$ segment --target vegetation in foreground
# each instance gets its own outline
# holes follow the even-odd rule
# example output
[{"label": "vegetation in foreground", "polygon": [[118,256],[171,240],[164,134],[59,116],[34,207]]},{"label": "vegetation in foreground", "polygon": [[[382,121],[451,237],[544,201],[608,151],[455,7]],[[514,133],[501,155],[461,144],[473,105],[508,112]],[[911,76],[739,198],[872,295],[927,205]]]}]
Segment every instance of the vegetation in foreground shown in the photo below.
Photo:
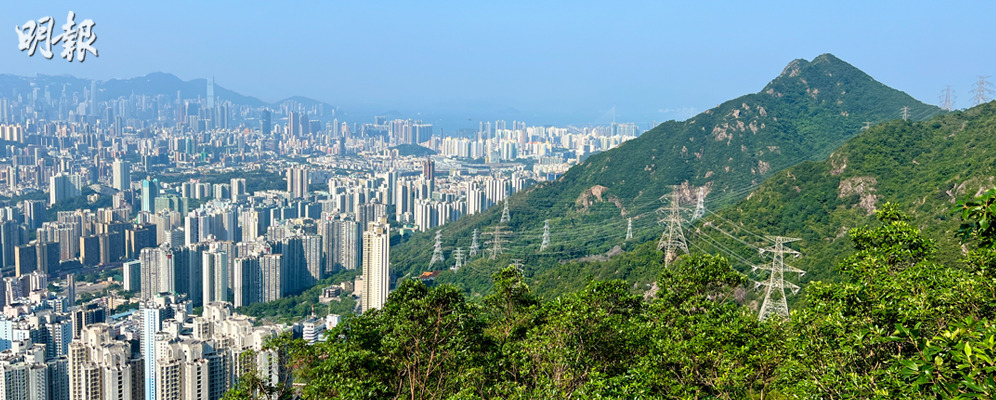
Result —
[{"label": "vegetation in foreground", "polygon": [[[794,311],[790,320],[758,321],[753,310],[737,303],[736,293],[749,282],[722,257],[703,254],[691,255],[660,274],[658,296],[648,301],[631,293],[623,281],[591,281],[581,290],[544,303],[538,300],[516,268],[510,266],[494,274],[494,289],[479,303],[468,302],[454,286],[427,287],[414,280],[406,280],[390,296],[385,308],[348,319],[329,332],[328,341],[312,346],[283,336],[270,345],[284,350],[304,399],[626,398],[992,398],[996,392],[996,327],[993,322],[996,299],[996,189],[978,198],[958,203],[963,222],[960,236],[971,250],[954,265],[941,265],[932,258],[937,249],[893,203],[877,210],[878,223],[849,232],[855,252],[838,265],[842,282],[810,282],[804,308]],[[225,397],[232,399],[290,396],[290,386],[269,387],[249,374]]]}]

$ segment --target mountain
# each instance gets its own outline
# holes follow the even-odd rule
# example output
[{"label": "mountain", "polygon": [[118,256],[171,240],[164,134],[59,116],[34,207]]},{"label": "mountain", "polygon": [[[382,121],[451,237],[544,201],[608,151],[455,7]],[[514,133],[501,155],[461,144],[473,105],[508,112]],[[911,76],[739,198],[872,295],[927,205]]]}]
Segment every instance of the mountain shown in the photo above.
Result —
[{"label": "mountain", "polygon": [[[109,98],[126,97],[133,94],[151,96],[163,95],[170,99],[176,99],[178,90],[183,99],[206,97],[207,79],[196,79],[184,81],[172,74],[158,72],[139,77],[124,79],[113,79],[103,82],[98,86],[102,91],[101,95]],[[215,95],[222,100],[228,100],[236,104],[252,106],[262,106],[268,104],[254,97],[242,95],[215,84]]]},{"label": "mountain", "polygon": [[[758,232],[802,238],[794,247],[804,256],[792,261],[792,265],[808,271],[801,281],[836,280],[838,275],[831,268],[852,251],[848,233],[851,228],[870,224],[874,220],[873,211],[886,202],[893,202],[912,217],[913,223],[938,244],[937,258],[944,264],[955,265],[963,256],[956,234],[961,221],[952,211],[957,201],[969,196],[978,196],[996,184],[996,103],[989,103],[967,110],[936,117],[927,121],[914,123],[894,121],[878,125],[849,141],[824,161],[799,164],[773,176],[745,199],[705,220],[710,224],[715,224],[738,239],[754,245],[764,245],[763,241],[742,232]],[[700,224],[699,229],[705,230],[706,241],[712,240],[745,257],[754,252],[714,229]],[[713,246],[703,245],[706,250],[717,251]]]},{"label": "mountain", "polygon": [[[904,106],[910,119],[922,120],[942,112],[939,108],[922,103],[903,92],[885,86],[860,70],[828,53],[809,61],[799,59],[791,61],[778,76],[758,92],[729,100],[686,121],[669,121],[612,150],[592,156],[563,175],[558,181],[541,184],[508,198],[512,218],[506,227],[514,233],[506,245],[511,249],[501,261],[480,260],[470,265],[487,271],[514,258],[522,259],[530,275],[541,274],[565,261],[596,261],[585,257],[605,253],[601,258],[658,238],[662,229],[657,226],[654,210],[662,205],[657,199],[671,191],[670,185],[681,185],[680,192],[685,205],[694,204],[694,191],[702,187],[709,209],[719,209],[745,197],[756,186],[780,170],[804,161],[823,159],[867,125],[899,118]],[[426,232],[392,248],[392,267],[402,276],[416,275],[428,268],[434,232]],[[443,227],[443,247],[468,249],[473,228],[483,232],[497,224],[503,207],[498,206],[482,214],[463,218]],[[472,291],[488,283],[469,271],[465,274],[443,274],[436,280],[459,282]],[[537,254],[544,220],[550,220],[552,247],[542,254]],[[624,242],[628,218],[632,218],[635,238]]]},{"label": "mountain", "polygon": [[[184,81],[173,74],[157,72],[143,76],[126,79],[114,79],[98,82],[97,87],[100,92],[99,99],[126,97],[133,95],[164,96],[168,99],[176,99],[177,93],[184,99],[202,98],[206,97],[207,79],[197,79]],[[59,97],[64,92],[82,92],[90,88],[90,80],[64,75],[59,76],[41,75],[26,77],[0,73],[0,96],[11,96],[15,93],[30,93],[34,87],[48,89],[53,97]],[[277,108],[285,104],[299,104],[308,108],[321,106],[330,110],[335,109],[331,105],[317,100],[299,96],[295,96],[272,103],[268,103],[254,97],[241,94],[215,84],[215,96],[222,100],[228,100],[235,104],[258,107],[267,106]]]}]

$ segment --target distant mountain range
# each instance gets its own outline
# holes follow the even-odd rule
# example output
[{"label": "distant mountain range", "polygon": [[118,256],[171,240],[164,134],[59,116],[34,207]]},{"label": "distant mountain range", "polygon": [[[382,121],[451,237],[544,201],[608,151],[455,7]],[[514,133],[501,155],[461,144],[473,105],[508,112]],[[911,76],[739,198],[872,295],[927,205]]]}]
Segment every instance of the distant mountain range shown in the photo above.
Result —
[{"label": "distant mountain range", "polygon": [[[528,274],[537,278],[558,267],[561,262],[606,252],[617,246],[613,254],[659,238],[661,231],[654,210],[662,205],[658,198],[671,192],[671,185],[678,185],[685,206],[694,206],[696,189],[705,190],[708,208],[717,211],[744,198],[762,182],[787,167],[811,160],[822,160],[867,126],[900,118],[904,110],[909,119],[923,120],[944,112],[937,107],[925,104],[905,93],[882,84],[860,70],[830,54],[823,54],[810,61],[799,59],[791,61],[778,76],[759,92],[732,99],[685,121],[668,121],[611,151],[595,154],[557,180],[517,193],[508,200],[512,218],[506,227],[514,233],[505,244],[511,249],[497,260],[477,259],[464,271],[440,275],[436,281],[458,283],[471,291],[488,286],[489,272],[514,258],[522,259]],[[427,270],[432,248],[433,229],[392,248],[392,266],[403,276],[412,276]],[[466,217],[442,228],[444,248],[469,248],[473,229],[485,232],[499,223],[501,205],[482,214]],[[537,250],[544,221],[550,220],[552,247],[542,253]],[[633,218],[634,239],[624,240],[628,218]],[[565,279],[564,273],[542,279]],[[450,267],[438,264],[431,269]]]},{"label": "distant mountain range", "polygon": [[[113,79],[106,81],[98,81],[97,88],[99,92],[98,99],[103,100],[135,95],[156,96],[161,95],[175,101],[178,91],[182,99],[206,98],[207,94],[207,79],[196,79],[185,81],[169,73],[156,72],[144,76],[127,79]],[[62,95],[63,91],[83,93],[84,89],[89,90],[91,80],[65,75],[38,75],[34,77],[27,77],[0,73],[0,96],[10,97],[17,93],[24,95],[30,94],[34,88],[39,88],[41,96],[47,87],[54,99]],[[235,104],[259,107],[268,106],[276,108],[287,103],[297,103],[307,107],[323,105],[329,109],[334,109],[332,105],[308,97],[295,96],[272,103],[268,103],[255,97],[244,95],[215,84],[214,94],[220,100],[226,100]]]}]

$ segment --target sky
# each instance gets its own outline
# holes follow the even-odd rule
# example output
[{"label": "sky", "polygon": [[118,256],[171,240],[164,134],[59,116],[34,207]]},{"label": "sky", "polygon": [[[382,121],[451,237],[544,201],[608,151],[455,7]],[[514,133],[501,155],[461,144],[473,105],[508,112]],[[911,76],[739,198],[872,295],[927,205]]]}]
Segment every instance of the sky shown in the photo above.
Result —
[{"label": "sky", "polygon": [[[476,126],[480,119],[522,120],[534,125],[607,123],[613,119],[646,125],[671,119],[685,119],[734,97],[758,91],[795,58],[810,59],[828,51],[881,81],[928,103],[938,104],[941,92],[948,84],[955,90],[958,108],[971,106],[971,90],[980,75],[996,75],[996,54],[993,50],[995,2],[840,1],[836,2],[771,1],[759,2],[689,1],[379,1],[167,1],[5,1],[0,2],[0,27],[7,26],[0,48],[0,72],[19,75],[64,74],[93,79],[129,78],[155,72],[169,72],[185,80],[214,77],[217,85],[271,102],[299,94],[336,105],[346,115],[364,116],[387,113],[432,121],[454,128]],[[27,55],[17,49],[15,26],[49,15],[61,26],[69,11],[76,12],[76,23],[92,18],[100,57],[87,57],[83,63]]]}]

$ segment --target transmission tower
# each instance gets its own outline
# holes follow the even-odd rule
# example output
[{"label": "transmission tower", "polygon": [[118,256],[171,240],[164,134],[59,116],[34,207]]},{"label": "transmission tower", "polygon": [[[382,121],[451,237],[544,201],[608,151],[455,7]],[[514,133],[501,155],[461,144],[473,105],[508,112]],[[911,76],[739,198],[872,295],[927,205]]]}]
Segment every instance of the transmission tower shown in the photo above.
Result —
[{"label": "transmission tower", "polygon": [[494,260],[499,255],[504,252],[503,241],[502,236],[508,234],[509,232],[502,230],[500,226],[495,226],[493,232],[489,234],[493,237],[485,243],[491,245],[491,248],[489,249],[490,255],[490,259]]},{"label": "transmission tower", "polygon": [[434,265],[437,262],[443,262],[443,254],[441,244],[441,231],[437,231],[435,236],[435,240],[433,253],[430,262],[430,266]]},{"label": "transmission tower", "polygon": [[502,215],[500,221],[500,223],[506,223],[510,221],[509,210],[508,205],[508,201],[507,198],[504,202],[503,210]]},{"label": "transmission tower", "polygon": [[900,114],[903,121],[908,121],[910,114],[909,107],[907,106],[903,106],[900,110]]},{"label": "transmission tower", "polygon": [[988,96],[989,94],[993,94],[993,89],[990,88],[991,84],[987,80],[990,76],[979,76],[976,84],[976,88],[971,91],[973,94],[973,105],[977,106],[978,105],[985,103],[991,100]]},{"label": "transmission tower", "polygon": [[472,243],[469,250],[469,257],[472,258],[476,256],[480,249],[479,241],[479,234],[478,229],[474,229],[472,239]]},{"label": "transmission tower", "polygon": [[458,248],[453,251],[453,256],[455,260],[455,265],[449,269],[453,271],[457,271],[464,266],[463,261],[464,263],[464,254],[462,248]]},{"label": "transmission tower", "polygon": [[870,129],[871,125],[871,122],[867,121],[864,122],[865,125],[861,128],[862,131]]},{"label": "transmission tower", "polygon": [[632,218],[628,218],[627,226],[626,239],[627,240],[631,240],[633,237]]},{"label": "transmission tower", "polygon": [[704,187],[700,187],[697,191],[696,196],[696,207],[691,218],[692,221],[696,220],[701,217],[705,215],[704,198],[705,196]]},{"label": "transmission tower", "polygon": [[774,315],[789,317],[789,312],[785,292],[787,286],[794,294],[798,292],[800,287],[784,280],[784,271],[798,273],[801,278],[806,272],[784,263],[784,254],[791,254],[797,256],[801,253],[783,245],[801,239],[776,236],[778,237],[768,237],[775,242],[774,246],[762,249],[760,253],[768,252],[772,253],[773,259],[771,265],[754,266],[754,270],[762,269],[770,272],[767,282],[755,282],[755,287],[766,286],[765,296],[759,312],[759,319],[763,321]]},{"label": "transmission tower", "polygon": [[516,268],[521,272],[524,265],[521,259],[514,259],[512,264],[510,265]]},{"label": "transmission tower", "polygon": [[683,221],[681,215],[681,210],[679,202],[679,186],[675,185],[669,195],[662,196],[661,201],[666,197],[669,199],[667,207],[662,207],[657,210],[659,224],[666,226],[659,242],[657,248],[664,251],[664,257],[665,269],[678,256],[677,251],[680,250],[686,254],[688,253],[687,242],[683,234],[682,225]]},{"label": "transmission tower", "polygon": [[949,84],[942,92],[940,97],[941,101],[941,108],[944,110],[949,111],[953,110],[955,99],[954,91]]},{"label": "transmission tower", "polygon": [[540,250],[541,252],[547,249],[550,245],[550,235],[549,220],[547,219],[544,224],[544,232],[542,236],[542,242],[540,246]]}]

